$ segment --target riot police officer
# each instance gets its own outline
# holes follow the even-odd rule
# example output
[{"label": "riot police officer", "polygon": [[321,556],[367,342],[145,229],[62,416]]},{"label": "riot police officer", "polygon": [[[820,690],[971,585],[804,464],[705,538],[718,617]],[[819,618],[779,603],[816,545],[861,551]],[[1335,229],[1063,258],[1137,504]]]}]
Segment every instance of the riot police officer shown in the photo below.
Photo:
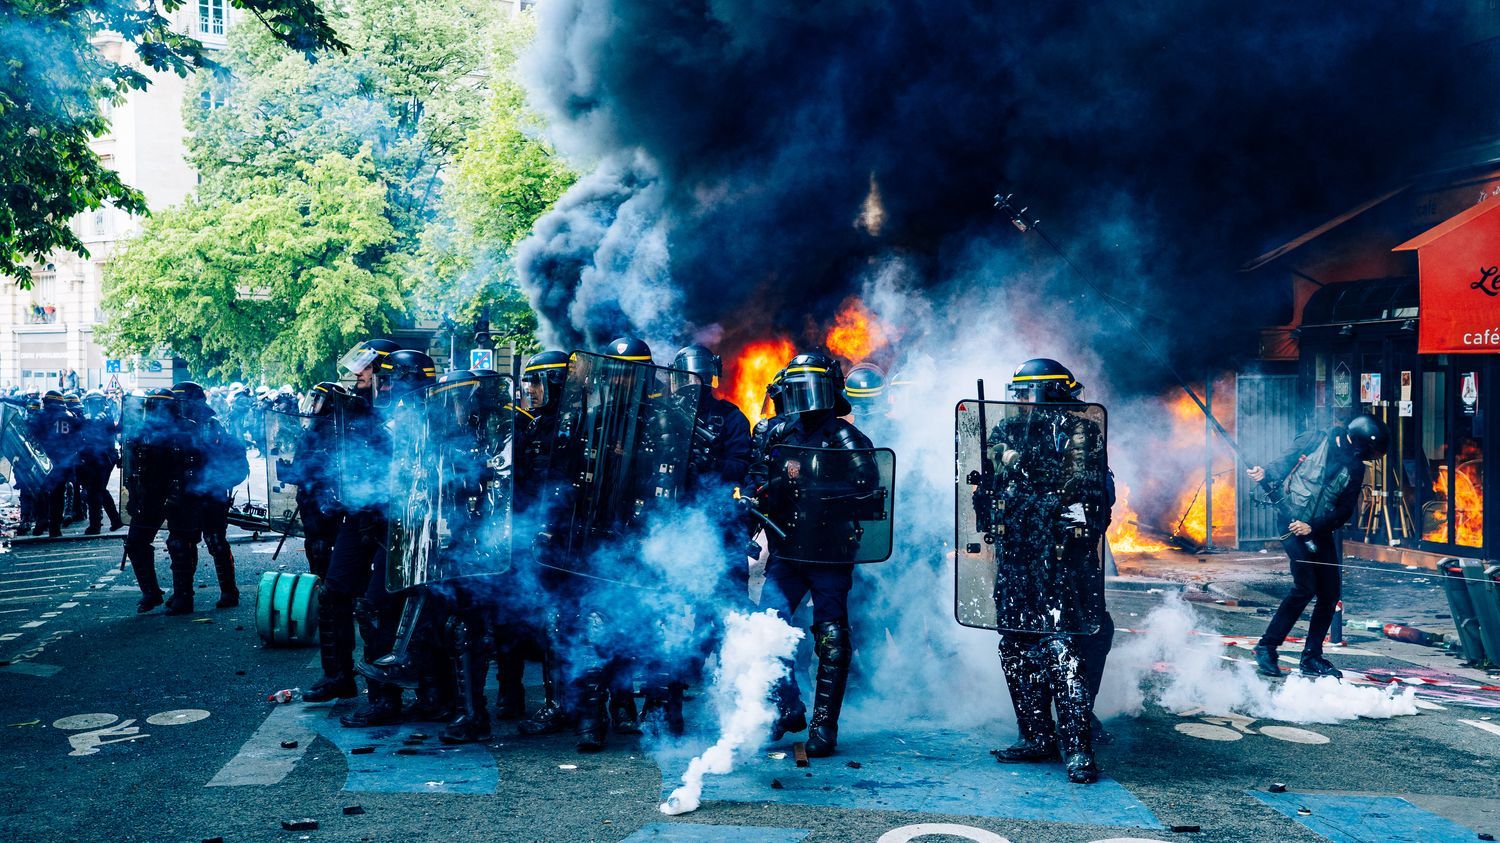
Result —
[{"label": "riot police officer", "polygon": [[886,379],[881,369],[873,364],[867,362],[857,364],[851,368],[847,376],[845,388],[845,395],[852,409],[852,414],[855,420],[861,422],[882,415],[887,412]]},{"label": "riot police officer", "polygon": [[153,388],[138,396],[130,396],[126,399],[131,408],[128,425],[122,426],[125,467],[122,481],[124,502],[130,521],[124,544],[124,549],[143,595],[137,606],[137,613],[148,612],[164,602],[165,596],[160,586],[154,564],[154,540],[166,520],[169,501],[175,493],[178,481],[179,437],[176,402],[171,389]]},{"label": "riot police officer", "polygon": [[345,409],[354,398],[353,393],[340,384],[324,380],[310,389],[299,409],[302,414],[313,419],[296,446],[292,480],[297,486],[296,503],[304,534],[304,550],[309,562],[310,571],[321,578],[326,576],[334,545],[343,517],[337,494],[337,477],[332,474],[337,465],[338,423]]},{"label": "riot police officer", "polygon": [[[1092,704],[1114,629],[1104,605],[1099,543],[1107,525],[1112,493],[1101,428],[1089,417],[1072,414],[1083,388],[1068,369],[1053,359],[1035,358],[1019,366],[1007,391],[1012,402],[1038,406],[1008,418],[986,434],[984,447],[998,454],[996,473],[976,495],[976,508],[983,494],[999,501],[1002,547],[994,596],[1001,631],[999,653],[1017,717],[1020,742],[993,753],[1003,763],[1054,761],[1061,747],[1070,781],[1082,784],[1096,782],[1099,774],[1093,755]],[[1055,704],[1058,716],[1055,726],[1051,714]]]},{"label": "riot police officer", "polygon": [[103,516],[108,515],[111,531],[120,529],[122,522],[114,500],[108,488],[108,481],[118,460],[118,438],[120,427],[113,402],[102,391],[92,390],[82,400],[83,414],[80,434],[82,445],[79,456],[78,472],[87,507],[88,525],[84,532],[88,535],[96,535],[102,531]]},{"label": "riot police officer", "polygon": [[[363,662],[371,665],[393,652],[399,636],[398,626],[405,600],[387,591],[385,545],[389,531],[387,514],[392,498],[388,472],[393,456],[390,427],[399,423],[401,414],[419,413],[421,393],[436,380],[436,366],[429,354],[411,349],[396,349],[379,358],[373,399],[380,418],[371,417],[361,431],[351,422],[348,437],[366,464],[361,468],[350,465],[356,450],[345,447],[345,473],[346,519],[335,545],[327,582],[341,594],[353,594],[350,587],[363,584],[363,596],[354,600],[354,615],[364,642]],[[402,687],[367,676],[367,705],[340,718],[341,725],[353,728],[392,724],[402,718]],[[416,719],[439,719],[448,706],[431,694],[439,689],[429,686],[418,689],[419,710],[411,714]]]},{"label": "riot police officer", "polygon": [[1309,602],[1316,598],[1299,664],[1302,673],[1310,677],[1343,675],[1323,654],[1323,644],[1341,594],[1341,544],[1336,534],[1356,512],[1367,460],[1378,460],[1385,452],[1390,434],[1384,424],[1370,414],[1359,414],[1346,424],[1327,431],[1307,431],[1296,438],[1291,449],[1267,467],[1254,466],[1247,473],[1251,480],[1268,487],[1288,528],[1281,541],[1290,559],[1293,588],[1279,606],[1265,632],[1253,650],[1261,674],[1281,676],[1277,651]]},{"label": "riot police officer", "polygon": [[[815,758],[832,755],[836,749],[839,718],[845,694],[853,652],[847,600],[853,581],[854,563],[805,563],[785,559],[782,540],[769,535],[770,549],[761,601],[789,622],[808,595],[813,603],[812,639],[818,662],[813,711],[810,723],[795,678],[790,675],[778,685],[775,693],[778,713],[772,739],[808,728],[807,753]],[[775,516],[797,509],[795,497],[787,498],[781,489],[801,473],[802,465],[770,466],[777,445],[862,452],[874,448],[870,440],[845,418],[852,410],[844,393],[845,383],[840,363],[828,355],[816,352],[797,354],[777,376],[773,396],[782,410],[765,428],[756,449],[762,462],[751,470],[760,483],[755,496],[762,510]]]},{"label": "riot police officer", "polygon": [[345,401],[343,440],[334,444],[342,450],[338,506],[341,516],[328,563],[327,575],[322,578],[318,621],[323,675],[303,696],[312,703],[358,696],[353,657],[355,642],[355,600],[367,590],[372,567],[382,552],[386,534],[383,460],[389,456],[389,443],[374,413],[373,403],[382,391],[381,362],[401,346],[387,339],[369,339],[359,342],[337,362],[340,372],[348,378],[350,397]]},{"label": "riot police officer", "polygon": [[[522,402],[517,414],[514,451],[516,463],[515,508],[518,518],[523,518],[541,496],[557,434],[558,413],[569,364],[569,354],[558,350],[545,350],[531,357],[522,369]],[[537,711],[517,725],[522,735],[553,734],[572,727],[574,718],[570,707],[563,703],[565,682],[559,650],[561,645],[558,612],[566,602],[573,579],[551,567],[535,566],[537,592],[530,604],[535,607],[528,617],[543,639],[543,675],[544,701]],[[548,551],[538,547],[534,552],[540,555]]]},{"label": "riot police officer", "polygon": [[37,519],[32,535],[40,535],[44,530],[52,537],[60,537],[64,521],[67,487],[72,478],[82,444],[80,418],[68,408],[65,397],[58,390],[48,390],[42,398],[40,411],[28,415],[27,426],[31,436],[51,460],[52,470],[47,476],[46,485],[37,492]]},{"label": "riot police officer", "polygon": [[227,538],[230,491],[246,479],[249,469],[244,447],[225,428],[208,405],[206,391],[197,383],[186,381],[174,385],[172,392],[177,410],[179,435],[177,492],[168,507],[168,545],[174,590],[167,602],[166,614],[187,614],[193,611],[193,582],[198,560],[197,546],[201,539],[213,560],[220,593],[216,608],[237,607],[240,595],[235,579],[234,559]]}]

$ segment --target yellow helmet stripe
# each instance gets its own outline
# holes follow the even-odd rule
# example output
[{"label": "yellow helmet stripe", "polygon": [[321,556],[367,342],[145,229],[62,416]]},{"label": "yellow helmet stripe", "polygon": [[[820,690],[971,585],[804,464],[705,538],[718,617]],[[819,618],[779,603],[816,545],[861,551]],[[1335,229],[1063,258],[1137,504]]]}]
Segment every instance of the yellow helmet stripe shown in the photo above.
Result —
[{"label": "yellow helmet stripe", "polygon": [[788,374],[809,372],[818,373],[826,373],[830,370],[824,367],[800,366],[799,367],[789,368],[784,371]]},{"label": "yellow helmet stripe", "polygon": [[538,364],[526,366],[523,371],[526,373],[548,369],[565,368],[570,364],[565,363]]},{"label": "yellow helmet stripe", "polygon": [[473,386],[479,383],[478,379],[473,379],[454,382],[438,386],[432,390],[431,394],[440,394],[460,387]]},{"label": "yellow helmet stripe", "polygon": [[1028,381],[1055,380],[1062,380],[1072,382],[1072,378],[1067,375],[1062,375],[1045,375],[1017,376],[1012,378],[1013,382]]},{"label": "yellow helmet stripe", "polygon": [[846,395],[853,397],[871,397],[876,396],[883,392],[883,388],[846,388]]},{"label": "yellow helmet stripe", "polygon": [[648,355],[627,356],[623,355],[607,355],[611,359],[633,362],[649,362],[653,359]]}]

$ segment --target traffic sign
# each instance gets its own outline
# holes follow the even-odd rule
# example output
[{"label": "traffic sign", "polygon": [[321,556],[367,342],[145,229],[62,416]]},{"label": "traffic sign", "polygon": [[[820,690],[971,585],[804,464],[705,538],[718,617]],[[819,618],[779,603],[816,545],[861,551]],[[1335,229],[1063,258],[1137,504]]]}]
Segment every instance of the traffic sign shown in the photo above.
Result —
[{"label": "traffic sign", "polygon": [[107,359],[105,362],[105,369],[106,373],[112,373],[116,374],[122,372],[121,364],[121,360],[117,359]]},{"label": "traffic sign", "polygon": [[494,350],[485,348],[471,350],[470,355],[470,370],[492,370],[494,367]]}]

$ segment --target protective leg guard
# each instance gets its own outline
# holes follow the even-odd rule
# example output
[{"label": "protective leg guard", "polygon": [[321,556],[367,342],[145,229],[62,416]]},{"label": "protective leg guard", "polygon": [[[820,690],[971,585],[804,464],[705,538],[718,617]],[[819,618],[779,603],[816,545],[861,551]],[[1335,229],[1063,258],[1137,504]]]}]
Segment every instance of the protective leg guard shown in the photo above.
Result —
[{"label": "protective leg guard", "polygon": [[618,671],[614,677],[609,692],[609,713],[614,732],[623,735],[638,735],[642,733],[639,714],[635,699],[634,682],[627,676],[620,676],[625,671]]},{"label": "protective leg guard", "polygon": [[1091,697],[1075,640],[1067,635],[1047,638],[1036,651],[1057,711],[1057,736],[1064,755],[1071,758],[1080,754],[1092,759]]},{"label": "protective leg guard", "polygon": [[647,677],[644,689],[645,704],[642,710],[642,725],[644,730],[653,734],[667,734],[673,737],[681,737],[685,731],[683,707],[685,684],[675,680],[667,672],[655,671]]},{"label": "protective leg guard", "polygon": [[773,689],[772,696],[777,708],[778,717],[772,728],[771,742],[780,741],[786,734],[801,732],[808,728],[806,712],[795,677],[795,662],[790,659],[782,659],[785,673]]},{"label": "protective leg guard", "polygon": [[845,694],[852,655],[849,626],[846,621],[831,621],[813,626],[815,650],[819,659],[814,704],[806,747],[809,757],[829,757],[836,749],[839,718]]},{"label": "protective leg guard", "polygon": [[524,677],[525,661],[519,650],[514,647],[508,646],[497,652],[498,718],[503,721],[512,721],[521,720],[525,715],[525,694]]},{"label": "protective leg guard", "polygon": [[428,595],[427,589],[417,589],[403,604],[399,621],[395,629],[389,636],[381,652],[373,658],[367,640],[366,659],[356,665],[356,670],[370,680],[414,689],[419,683],[418,673],[411,649],[411,644],[421,622]]},{"label": "protective leg guard", "polygon": [[484,684],[488,668],[488,659],[483,647],[482,636],[475,635],[468,622],[456,617],[448,626],[454,650],[454,671],[456,675],[460,708],[460,714],[440,732],[439,738],[443,743],[457,744],[488,740],[491,736],[491,726],[484,693]]},{"label": "protective leg guard", "polygon": [[220,592],[220,597],[215,606],[220,609],[239,606],[240,593],[235,580],[235,566],[233,554],[224,533],[205,533],[204,541],[214,562],[215,572]]},{"label": "protective leg guard", "polygon": [[603,749],[608,727],[608,716],[605,710],[605,698],[607,690],[606,678],[602,669],[594,669],[583,672],[574,683],[574,696],[577,701],[577,750],[581,753],[595,753]]},{"label": "protective leg guard", "polygon": [[1051,720],[1051,698],[1045,677],[1038,674],[1030,651],[1037,644],[1019,635],[1008,635],[1001,638],[999,649],[1003,672],[1016,714],[1020,735],[1017,743],[1007,748],[991,751],[1000,763],[1030,763],[1058,760],[1058,748],[1055,730]]},{"label": "protective leg guard", "polygon": [[321,666],[325,674],[302,697],[307,702],[320,702],[357,697],[358,691],[354,677],[353,660],[354,635],[352,602],[347,597],[330,593],[324,588],[320,597],[318,619]]},{"label": "protective leg guard", "polygon": [[[340,718],[341,725],[352,728],[393,724],[401,721],[401,687],[374,680],[367,680],[367,703],[359,709]],[[390,652],[394,630],[388,629],[388,623],[382,623],[377,606],[369,599],[359,598],[354,601],[354,616],[365,645],[365,661],[382,656]]]},{"label": "protective leg guard", "polygon": [[189,541],[185,538],[168,536],[167,547],[171,561],[172,593],[166,602],[165,614],[170,615],[192,614],[194,608],[193,602],[194,586],[193,580],[197,565],[197,541]]},{"label": "protective leg guard", "polygon": [[136,609],[140,613],[148,612],[163,603],[164,597],[154,565],[154,554],[150,535],[146,535],[141,531],[134,531],[126,536],[125,552],[142,593],[142,597]]},{"label": "protective leg guard", "polygon": [[559,659],[554,650],[549,646],[544,653],[543,668],[544,700],[543,705],[529,718],[518,724],[519,734],[533,736],[558,733],[572,726],[572,717],[562,704],[560,697],[561,684]]}]

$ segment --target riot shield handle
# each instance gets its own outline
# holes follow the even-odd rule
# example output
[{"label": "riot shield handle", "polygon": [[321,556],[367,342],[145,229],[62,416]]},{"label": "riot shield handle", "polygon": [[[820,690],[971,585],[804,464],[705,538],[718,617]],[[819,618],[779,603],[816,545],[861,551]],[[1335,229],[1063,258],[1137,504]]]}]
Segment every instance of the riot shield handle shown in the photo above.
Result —
[{"label": "riot shield handle", "polygon": [[768,516],[763,513],[756,505],[754,498],[742,495],[739,487],[735,487],[733,491],[734,500],[780,539],[785,541],[788,537],[785,531]]},{"label": "riot shield handle", "polygon": [[969,474],[965,480],[976,487],[973,498],[977,526],[982,533],[985,544],[995,544],[999,518],[995,517],[996,504],[994,490],[995,466],[991,457],[988,443],[989,435],[985,405],[984,383],[982,379],[977,379],[977,403],[979,426],[980,471]]}]

